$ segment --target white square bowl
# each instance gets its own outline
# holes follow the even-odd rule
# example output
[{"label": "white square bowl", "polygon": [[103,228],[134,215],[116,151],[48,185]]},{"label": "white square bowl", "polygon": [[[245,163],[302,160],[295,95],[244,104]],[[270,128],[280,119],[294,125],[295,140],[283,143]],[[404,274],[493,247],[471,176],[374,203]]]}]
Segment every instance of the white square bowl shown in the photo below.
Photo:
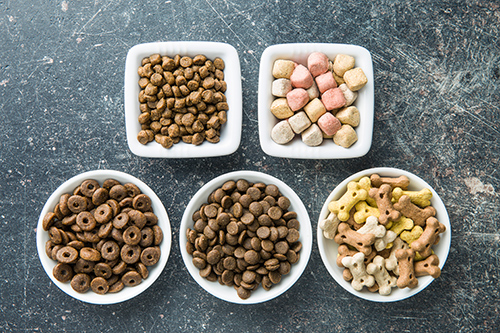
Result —
[{"label": "white square bowl", "polygon": [[[129,50],[126,59],[124,97],[127,140],[129,148],[135,155],[153,158],[198,158],[228,155],[236,151],[240,143],[242,122],[242,96],[240,63],[236,49],[229,44],[214,42],[186,41],[177,41],[175,42],[156,42],[136,45]],[[201,145],[197,146],[180,142],[167,149],[154,141],[144,145],[140,144],[136,138],[141,128],[138,119],[140,112],[138,99],[140,88],[138,84],[139,76],[137,72],[143,58],[154,54],[166,55],[172,57],[177,54],[194,57],[200,53],[212,60],[219,56],[225,63],[224,76],[227,86],[225,94],[229,108],[227,112],[227,123],[223,125],[219,142],[215,144],[205,141]]]},{"label": "white square bowl", "polygon": [[[373,66],[371,55],[369,51],[361,46],[342,44],[310,43],[299,43],[295,44],[278,44],[266,48],[261,57],[259,79],[258,102],[259,135],[261,147],[266,154],[277,157],[308,159],[341,159],[361,157],[367,153],[370,149],[372,141],[374,110],[374,89]],[[302,142],[300,135],[296,135],[292,141],[284,145],[277,144],[271,138],[271,130],[280,120],[274,117],[270,110],[270,106],[275,98],[271,92],[273,79],[272,70],[275,59],[287,59],[306,65],[307,57],[311,52],[324,52],[331,61],[339,53],[351,55],[356,59],[355,67],[362,68],[368,80],[367,84],[358,92],[358,96],[354,104],[360,111],[360,125],[355,128],[358,138],[357,142],[347,149],[335,144],[332,139],[325,139],[321,146],[311,147]]]}]

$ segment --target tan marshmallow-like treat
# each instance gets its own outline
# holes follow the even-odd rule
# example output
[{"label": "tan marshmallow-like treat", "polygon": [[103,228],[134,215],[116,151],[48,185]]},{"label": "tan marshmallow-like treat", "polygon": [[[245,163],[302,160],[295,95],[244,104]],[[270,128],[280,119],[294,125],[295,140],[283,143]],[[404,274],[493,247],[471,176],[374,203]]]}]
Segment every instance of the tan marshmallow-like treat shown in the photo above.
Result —
[{"label": "tan marshmallow-like treat", "polygon": [[366,269],[367,273],[373,276],[379,287],[378,291],[380,295],[386,296],[391,294],[392,288],[396,287],[397,278],[390,275],[387,271],[385,267],[385,259],[381,256],[376,256],[371,263],[367,265]]},{"label": "tan marshmallow-like treat", "polygon": [[273,81],[272,86],[272,95],[276,97],[286,97],[286,94],[292,90],[292,87],[291,82],[289,79],[281,78]]},{"label": "tan marshmallow-like treat", "polygon": [[318,98],[314,98],[316,99],[311,100],[308,104],[304,106],[304,110],[309,118],[313,123],[317,121],[322,115],[326,113],[326,109],[322,102]]},{"label": "tan marshmallow-like treat", "polygon": [[369,287],[373,286],[375,282],[375,278],[371,275],[366,272],[366,268],[364,263],[365,255],[359,252],[352,257],[348,256],[342,259],[342,263],[345,267],[349,269],[353,277],[351,284],[354,289],[358,291],[362,290],[364,286]]},{"label": "tan marshmallow-like treat", "polygon": [[341,129],[334,135],[333,139],[334,143],[345,148],[349,148],[351,146],[356,142],[358,138],[356,133],[352,126],[348,125],[342,125]]},{"label": "tan marshmallow-like treat", "polygon": [[294,115],[294,113],[289,106],[287,101],[286,98],[277,98],[272,102],[271,107],[271,111],[276,118],[281,119],[286,119]]},{"label": "tan marshmallow-like treat", "polygon": [[338,54],[335,58],[333,62],[333,69],[334,73],[341,77],[343,77],[346,72],[351,69],[354,68],[355,63],[355,59],[352,56],[343,54]]},{"label": "tan marshmallow-like treat", "polygon": [[337,86],[339,86],[345,83],[345,79],[344,81],[343,77],[339,76],[334,72],[332,72],[335,82],[336,80]]},{"label": "tan marshmallow-like treat", "polygon": [[410,196],[410,201],[415,204],[423,208],[431,205],[430,199],[432,198],[432,193],[430,189],[426,188],[419,191],[405,191],[399,187],[395,187],[392,192],[393,202],[397,202],[401,196],[406,195]]},{"label": "tan marshmallow-like treat", "polygon": [[356,212],[354,215],[354,221],[359,224],[365,222],[369,216],[373,216],[377,218],[380,216],[380,212],[378,208],[370,206],[366,201],[361,201],[355,205],[355,208]]},{"label": "tan marshmallow-like treat", "polygon": [[273,127],[273,128],[271,132],[271,137],[276,143],[281,144],[285,144],[291,141],[295,135],[295,134],[292,129],[287,120],[283,120],[279,122]]},{"label": "tan marshmallow-like treat", "polygon": [[320,221],[319,226],[323,231],[323,236],[328,239],[334,239],[336,233],[339,225],[340,221],[334,213],[330,213],[326,219]]},{"label": "tan marshmallow-like treat", "polygon": [[350,90],[346,84],[344,83],[339,86],[339,89],[343,92],[345,100],[346,100],[345,107],[352,105],[357,98],[358,97],[358,93]]},{"label": "tan marshmallow-like treat", "polygon": [[335,116],[339,119],[342,124],[349,125],[353,127],[357,127],[359,125],[360,121],[360,115],[359,111],[356,106],[351,106],[343,108],[342,108],[337,112]]},{"label": "tan marshmallow-like treat", "polygon": [[291,74],[292,74],[296,64],[292,60],[279,59],[274,62],[272,71],[272,75],[276,78],[283,78],[290,79]]},{"label": "tan marshmallow-like treat", "polygon": [[355,68],[350,70],[349,70],[345,73],[343,77],[348,87],[351,91],[357,91],[364,87],[368,81],[366,76],[361,68]]},{"label": "tan marshmallow-like treat", "polygon": [[309,100],[312,100],[319,97],[320,95],[319,89],[318,88],[315,82],[314,82],[312,86],[310,88],[306,89],[307,94],[308,92]]},{"label": "tan marshmallow-like treat", "polygon": [[289,118],[288,121],[292,129],[296,134],[300,134],[301,133],[311,125],[311,121],[307,115],[304,111],[302,111],[298,112]]},{"label": "tan marshmallow-like treat", "polygon": [[386,269],[393,272],[396,276],[399,276],[399,268],[397,259],[395,255],[396,250],[403,249],[408,249],[409,245],[400,238],[398,236],[393,242],[393,244],[389,257],[386,259],[385,264]]},{"label": "tan marshmallow-like treat", "polygon": [[320,145],[323,141],[323,137],[322,132],[318,125],[314,124],[312,124],[312,125],[301,133],[302,140],[306,145],[311,146],[316,146]]}]

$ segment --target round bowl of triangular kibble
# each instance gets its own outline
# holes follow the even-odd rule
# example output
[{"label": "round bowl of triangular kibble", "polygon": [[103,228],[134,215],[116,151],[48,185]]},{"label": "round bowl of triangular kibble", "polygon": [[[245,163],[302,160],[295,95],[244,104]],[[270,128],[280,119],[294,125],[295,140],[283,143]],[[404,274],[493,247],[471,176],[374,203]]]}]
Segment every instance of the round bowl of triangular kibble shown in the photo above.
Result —
[{"label": "round bowl of triangular kibble", "polygon": [[394,168],[372,168],[357,173],[347,178],[334,189],[325,201],[318,220],[317,237],[320,254],[328,271],[338,284],[353,295],[367,300],[379,302],[390,302],[402,300],[421,292],[435,279],[439,278],[449,252],[451,240],[451,228],[448,214],[445,205],[437,193],[426,181],[412,173]]}]

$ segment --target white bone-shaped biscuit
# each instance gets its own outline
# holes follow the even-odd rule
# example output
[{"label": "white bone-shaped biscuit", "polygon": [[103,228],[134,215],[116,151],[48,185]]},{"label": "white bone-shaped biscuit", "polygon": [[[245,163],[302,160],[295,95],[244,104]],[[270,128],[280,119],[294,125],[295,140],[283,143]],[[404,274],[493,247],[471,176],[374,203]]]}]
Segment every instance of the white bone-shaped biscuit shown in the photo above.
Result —
[{"label": "white bone-shaped biscuit", "polygon": [[395,251],[399,249],[408,249],[409,245],[400,238],[398,237],[394,240],[393,245],[389,256],[385,261],[385,266],[388,271],[392,271],[395,275],[399,276],[399,268],[397,259],[395,255]]},{"label": "white bone-shaped biscuit", "polygon": [[385,259],[381,256],[376,256],[369,265],[368,263],[366,270],[368,274],[373,275],[379,287],[378,290],[380,295],[385,296],[391,294],[393,287],[396,287],[397,278],[390,275],[387,271],[385,267]]},{"label": "white bone-shaped biscuit", "polygon": [[354,289],[358,291],[362,290],[363,286],[369,287],[373,286],[375,282],[375,278],[371,275],[366,272],[366,268],[364,262],[365,256],[362,252],[358,252],[352,257],[348,256],[342,259],[342,263],[345,267],[349,269],[353,277],[351,284]]},{"label": "white bone-shaped biscuit", "polygon": [[330,213],[327,218],[321,221],[320,220],[319,226],[323,231],[323,233],[324,237],[328,239],[333,239],[334,238],[338,228],[340,221],[334,213]]}]

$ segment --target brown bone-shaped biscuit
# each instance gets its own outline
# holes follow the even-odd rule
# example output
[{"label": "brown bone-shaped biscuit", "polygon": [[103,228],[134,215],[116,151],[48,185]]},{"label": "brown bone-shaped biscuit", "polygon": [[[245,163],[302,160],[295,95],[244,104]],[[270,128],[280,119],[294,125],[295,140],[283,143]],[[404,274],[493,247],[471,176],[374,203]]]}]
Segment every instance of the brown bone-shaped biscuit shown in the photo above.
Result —
[{"label": "brown bone-shaped biscuit", "polygon": [[375,236],[371,234],[361,234],[351,229],[347,223],[341,223],[338,228],[338,232],[334,239],[335,242],[339,244],[346,244],[350,245],[354,247],[361,252],[366,256],[370,255],[372,251],[372,245],[375,241]]},{"label": "brown bone-shaped biscuit", "polygon": [[447,228],[434,217],[429,217],[426,221],[426,225],[424,230],[420,237],[416,240],[412,242],[411,247],[413,250],[418,251],[420,255],[424,258],[429,257],[432,253],[431,246],[436,243],[440,233],[444,232]]},{"label": "brown bone-shaped biscuit", "polygon": [[411,202],[409,195],[404,195],[399,198],[398,202],[393,205],[395,209],[401,212],[401,214],[413,220],[415,225],[418,225],[424,228],[426,223],[427,218],[432,217],[430,216],[435,216],[436,212],[435,208],[431,206],[426,207],[422,209]]},{"label": "brown bone-shaped biscuit", "polygon": [[358,230],[363,227],[364,223],[357,223],[354,219],[354,214],[356,213],[356,209],[353,207],[350,212],[350,215],[348,220],[346,221],[345,222],[349,224],[354,230]]},{"label": "brown bone-shaped biscuit", "polygon": [[387,184],[391,186],[392,188],[399,187],[405,190],[407,189],[410,183],[410,180],[405,176],[401,176],[397,178],[387,177],[381,177],[377,174],[373,174],[370,176],[370,180],[373,187],[379,187],[383,184]]},{"label": "brown bone-shaped biscuit", "polygon": [[437,255],[434,254],[423,260],[414,263],[414,269],[416,277],[429,275],[434,278],[438,278],[441,274],[441,270],[438,265],[439,265],[439,259]]},{"label": "brown bone-shaped biscuit", "polygon": [[[338,267],[344,267],[342,263],[342,259],[347,256],[353,256],[359,251],[353,250],[352,250],[345,244],[343,244],[338,246],[338,255],[336,261]],[[365,265],[366,265],[371,262],[372,259],[377,255],[376,251],[372,249],[372,251],[367,257],[366,255],[364,261]]]},{"label": "brown bone-shaped biscuit", "polygon": [[389,221],[394,221],[400,218],[401,214],[398,210],[394,209],[393,205],[391,201],[391,186],[387,184],[383,184],[378,188],[371,188],[369,191],[369,195],[376,201],[380,214],[378,219],[380,223],[385,226]]},{"label": "brown bone-shaped biscuit", "polygon": [[398,261],[399,269],[400,276],[397,280],[397,286],[402,289],[407,287],[411,288],[415,288],[418,284],[418,280],[415,275],[414,268],[414,262],[415,252],[411,249],[400,249],[395,251],[395,255]]}]

